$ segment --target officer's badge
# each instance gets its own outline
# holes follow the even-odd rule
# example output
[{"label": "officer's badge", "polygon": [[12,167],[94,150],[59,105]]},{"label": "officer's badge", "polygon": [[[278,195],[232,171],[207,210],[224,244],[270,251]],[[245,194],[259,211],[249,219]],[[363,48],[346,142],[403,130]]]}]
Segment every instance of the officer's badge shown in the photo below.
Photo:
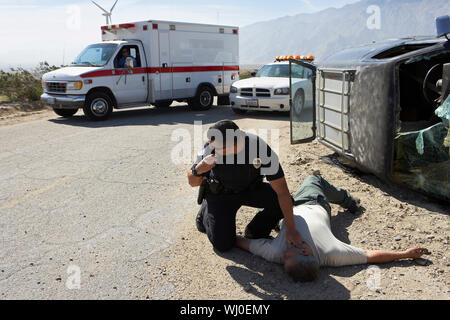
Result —
[{"label": "officer's badge", "polygon": [[255,158],[253,161],[253,166],[257,169],[258,169],[262,166],[262,162],[260,158]]}]

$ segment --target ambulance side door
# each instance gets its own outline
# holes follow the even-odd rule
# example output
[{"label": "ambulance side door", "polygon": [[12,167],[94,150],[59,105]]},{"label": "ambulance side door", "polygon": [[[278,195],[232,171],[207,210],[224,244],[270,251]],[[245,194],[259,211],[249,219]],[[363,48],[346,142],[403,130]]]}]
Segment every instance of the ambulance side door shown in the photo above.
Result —
[{"label": "ambulance side door", "polygon": [[[115,67],[115,76],[113,81],[114,91],[119,106],[123,105],[139,103],[143,103],[147,101],[148,91],[148,80],[146,60],[142,44],[138,43],[128,43],[123,45],[122,45],[114,61]],[[137,62],[131,67],[123,66],[119,64],[122,57],[122,51],[128,49],[131,57]]]}]

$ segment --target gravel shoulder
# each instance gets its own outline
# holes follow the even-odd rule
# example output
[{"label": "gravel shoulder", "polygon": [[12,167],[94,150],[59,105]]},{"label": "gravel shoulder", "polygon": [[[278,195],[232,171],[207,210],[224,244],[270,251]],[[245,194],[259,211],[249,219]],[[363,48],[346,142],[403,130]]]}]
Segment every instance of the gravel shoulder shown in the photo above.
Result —
[{"label": "gravel shoulder", "polygon": [[[449,206],[397,186],[388,185],[369,174],[346,172],[339,168],[323,162],[318,158],[332,154],[331,150],[316,142],[293,146],[289,142],[289,126],[284,126],[281,130],[280,156],[291,193],[295,192],[314,167],[321,170],[322,176],[339,187],[344,188],[361,199],[365,212],[355,217],[338,206],[332,205],[332,232],[342,241],[364,249],[402,250],[419,245],[424,246],[433,253],[425,259],[417,261],[404,260],[379,266],[379,290],[369,289],[374,282],[373,272],[369,265],[322,269],[319,277],[315,282],[303,284],[293,282],[284,272],[283,267],[266,261],[236,248],[224,254],[214,251],[206,236],[197,231],[194,224],[196,210],[186,213],[185,221],[179,227],[176,240],[171,249],[169,261],[155,281],[169,281],[175,287],[170,299],[235,299],[239,300],[266,299],[275,300],[286,299],[450,299],[449,257],[450,227]],[[237,232],[242,235],[245,227],[257,210],[244,207],[237,214]],[[246,129],[245,125],[240,124],[241,128]]]},{"label": "gravel shoulder", "polygon": [[48,117],[53,114],[53,110],[49,107],[38,101],[38,102],[21,103],[1,102],[0,105],[0,127],[10,125],[22,123],[31,121],[40,120]]}]

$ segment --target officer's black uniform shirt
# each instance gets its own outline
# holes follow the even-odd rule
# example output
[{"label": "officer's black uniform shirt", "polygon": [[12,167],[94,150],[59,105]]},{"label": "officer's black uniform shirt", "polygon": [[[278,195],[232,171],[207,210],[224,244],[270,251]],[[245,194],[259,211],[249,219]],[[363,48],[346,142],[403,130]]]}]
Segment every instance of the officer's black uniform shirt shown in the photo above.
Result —
[{"label": "officer's black uniform shirt", "polygon": [[[245,146],[241,152],[235,155],[227,156],[222,157],[218,156],[215,167],[208,172],[203,174],[204,176],[218,180],[228,190],[234,192],[240,192],[245,190],[255,183],[262,181],[265,176],[268,181],[272,181],[284,177],[284,173],[279,161],[277,154],[270,148],[264,140],[255,135],[250,133],[246,133],[245,140]],[[215,154],[215,150],[208,142],[199,154],[192,168],[195,168],[201,160],[211,154]]]}]

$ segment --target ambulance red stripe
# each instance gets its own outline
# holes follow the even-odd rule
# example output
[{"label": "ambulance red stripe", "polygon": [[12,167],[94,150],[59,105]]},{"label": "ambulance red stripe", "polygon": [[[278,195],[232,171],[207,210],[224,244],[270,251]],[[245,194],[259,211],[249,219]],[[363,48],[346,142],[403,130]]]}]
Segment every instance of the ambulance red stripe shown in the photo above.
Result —
[{"label": "ambulance red stripe", "polygon": [[[158,67],[140,68],[133,68],[133,74],[158,73],[175,73],[198,72],[235,71],[239,71],[239,66],[185,66],[183,67],[174,67],[162,68]],[[123,74],[128,74],[128,70],[124,69],[108,69],[102,70],[89,72],[81,75],[82,78],[88,78],[111,76],[119,76]]]}]

